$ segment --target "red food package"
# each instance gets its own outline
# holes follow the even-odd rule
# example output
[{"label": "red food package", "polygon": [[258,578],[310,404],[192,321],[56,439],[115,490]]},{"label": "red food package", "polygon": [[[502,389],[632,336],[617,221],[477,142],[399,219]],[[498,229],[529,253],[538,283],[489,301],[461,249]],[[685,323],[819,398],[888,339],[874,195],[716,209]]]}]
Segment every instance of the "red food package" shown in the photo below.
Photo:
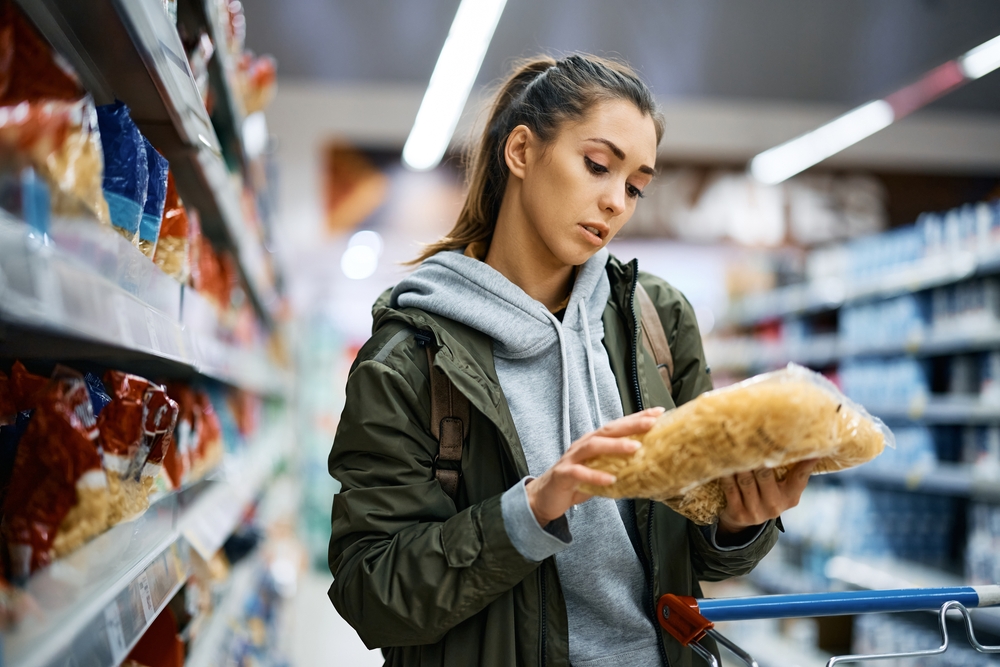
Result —
[{"label": "red food package", "polygon": [[168,607],[161,612],[144,633],[130,653],[127,660],[143,667],[184,667],[184,645],[179,636],[177,623],[173,611]]},{"label": "red food package", "polygon": [[32,24],[10,0],[0,0],[0,105],[9,105],[28,100],[77,100],[84,94],[75,78],[58,65],[49,45],[38,33]]},{"label": "red food package", "polygon": [[228,400],[236,421],[237,427],[242,435],[247,437],[254,434],[259,423],[261,408],[261,402],[258,397],[248,392],[236,389],[229,394]]},{"label": "red food package", "polygon": [[99,418],[100,436],[111,501],[110,508],[110,519],[113,523],[138,515],[149,506],[148,494],[163,458],[165,448],[169,446],[178,411],[177,404],[170,400],[163,389],[143,378],[117,371],[108,371],[104,378],[104,383],[113,401],[102,410]]},{"label": "red food package", "polygon": [[191,269],[190,246],[190,226],[188,214],[178,195],[173,175],[171,171],[168,175],[167,195],[158,243],[153,261],[165,272],[184,284],[189,280]]},{"label": "red food package", "polygon": [[238,68],[243,79],[243,96],[244,106],[247,114],[262,111],[274,98],[276,91],[276,75],[277,63],[273,56],[265,55],[256,58],[251,52],[245,52],[238,61]]},{"label": "red food package", "polygon": [[10,388],[10,380],[6,374],[0,372],[0,426],[8,425],[14,423],[16,419],[17,409]]},{"label": "red food package", "polygon": [[196,398],[193,390],[188,385],[181,383],[169,383],[167,387],[167,393],[178,405],[179,409],[177,423],[174,433],[173,446],[169,448],[163,460],[163,465],[174,488],[178,488],[189,481],[193,452],[196,446],[195,417],[195,410]]},{"label": "red food package", "polygon": [[197,479],[203,476],[220,462],[223,454],[222,431],[221,424],[207,393],[199,389],[196,393],[195,415],[196,419],[197,447],[197,454],[192,463],[192,478]]},{"label": "red food package", "polygon": [[202,236],[200,224],[200,217],[195,210],[188,210],[189,228],[188,244],[189,250],[189,279],[188,284],[197,291],[202,283],[200,264],[201,260],[200,254],[201,248],[201,240]]},{"label": "red food package", "polygon": [[49,383],[48,379],[28,372],[21,362],[17,361],[13,366],[9,384],[10,394],[17,412],[27,411],[35,408],[40,393]]},{"label": "red food package", "polygon": [[223,294],[227,294],[225,278],[220,260],[209,240],[202,235],[199,240],[197,256],[198,262],[197,282],[194,281],[196,275],[192,272],[193,285],[197,291],[209,300],[220,312],[225,310],[226,305]]},{"label": "red food package", "polygon": [[107,483],[96,444],[98,433],[85,380],[79,373],[63,367],[58,367],[43,389],[34,394],[34,413],[17,450],[12,477],[4,503],[3,533],[9,549],[12,578],[23,579],[32,571],[73,550],[107,527],[108,509]]}]

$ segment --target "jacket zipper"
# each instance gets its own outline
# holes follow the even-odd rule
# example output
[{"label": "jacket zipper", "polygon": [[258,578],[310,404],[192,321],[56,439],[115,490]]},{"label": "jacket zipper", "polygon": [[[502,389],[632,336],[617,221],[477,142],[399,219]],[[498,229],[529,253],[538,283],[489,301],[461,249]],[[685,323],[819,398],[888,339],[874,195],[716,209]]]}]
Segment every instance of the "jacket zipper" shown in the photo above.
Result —
[{"label": "jacket zipper", "polygon": [[[644,407],[638,377],[638,356],[639,320],[636,314],[635,303],[635,296],[638,279],[638,262],[634,259],[631,263],[632,269],[632,275],[630,297],[630,307],[633,318],[633,330],[630,342],[632,367],[632,384],[637,411],[642,411]],[[657,644],[664,667],[669,667],[669,662],[663,643],[656,612],[655,590],[653,577],[652,562],[644,562],[647,578],[647,611],[653,623],[657,638]],[[652,554],[653,522],[653,507],[651,500],[647,514],[647,546]],[[633,513],[637,521],[637,515],[634,499],[631,503]]]},{"label": "jacket zipper", "polygon": [[545,576],[545,565],[544,563],[539,567],[540,583],[540,643],[541,649],[540,666],[545,667],[547,660],[546,634],[547,632],[547,606]]}]

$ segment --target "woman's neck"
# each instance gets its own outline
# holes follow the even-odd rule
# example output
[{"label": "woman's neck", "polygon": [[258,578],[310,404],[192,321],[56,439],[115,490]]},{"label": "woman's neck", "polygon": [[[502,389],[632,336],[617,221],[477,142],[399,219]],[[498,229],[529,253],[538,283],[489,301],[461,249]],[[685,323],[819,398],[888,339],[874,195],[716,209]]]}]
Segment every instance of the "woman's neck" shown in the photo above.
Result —
[{"label": "woman's neck", "polygon": [[485,260],[488,265],[495,269],[531,297],[540,302],[551,312],[558,310],[571,292],[575,275],[574,266],[563,263],[554,256],[529,222],[520,206],[511,201],[512,197],[504,197],[493,236]]}]

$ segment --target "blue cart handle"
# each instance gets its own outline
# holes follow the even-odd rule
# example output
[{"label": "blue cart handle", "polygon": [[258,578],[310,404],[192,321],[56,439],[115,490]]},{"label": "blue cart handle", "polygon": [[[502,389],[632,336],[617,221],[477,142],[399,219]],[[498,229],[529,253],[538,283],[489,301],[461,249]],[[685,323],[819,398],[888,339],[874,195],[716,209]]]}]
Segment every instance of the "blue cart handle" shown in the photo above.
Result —
[{"label": "blue cart handle", "polygon": [[986,607],[1000,604],[1000,585],[856,591],[697,600],[698,608],[702,616],[713,622],[724,621],[866,614],[870,613],[936,610],[949,601],[956,601],[968,608]]}]

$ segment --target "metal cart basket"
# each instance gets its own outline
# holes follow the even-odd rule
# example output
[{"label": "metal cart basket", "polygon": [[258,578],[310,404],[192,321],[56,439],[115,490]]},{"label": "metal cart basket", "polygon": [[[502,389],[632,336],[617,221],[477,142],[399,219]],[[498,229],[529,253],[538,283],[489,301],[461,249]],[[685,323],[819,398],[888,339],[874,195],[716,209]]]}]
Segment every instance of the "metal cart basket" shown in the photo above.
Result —
[{"label": "metal cart basket", "polygon": [[731,651],[750,667],[759,667],[754,658],[715,629],[714,622],[747,620],[867,614],[884,612],[937,611],[942,642],[938,648],[916,651],[883,654],[834,656],[827,663],[827,667],[845,663],[937,655],[946,652],[950,642],[946,621],[947,612],[953,610],[961,614],[969,643],[977,651],[985,654],[1000,653],[1000,646],[984,646],[976,638],[968,609],[1000,605],[1000,585],[980,586],[857,591],[715,599],[704,599],[668,594],[660,598],[657,607],[657,615],[660,625],[683,645],[688,646],[714,667],[719,667],[717,658],[699,642],[706,637],[710,637]]}]

